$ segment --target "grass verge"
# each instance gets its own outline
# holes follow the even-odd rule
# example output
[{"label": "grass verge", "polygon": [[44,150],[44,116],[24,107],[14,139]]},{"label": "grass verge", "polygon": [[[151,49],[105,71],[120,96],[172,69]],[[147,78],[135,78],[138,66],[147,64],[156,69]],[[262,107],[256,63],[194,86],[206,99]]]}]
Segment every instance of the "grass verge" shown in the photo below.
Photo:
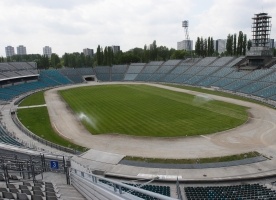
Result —
[{"label": "grass verge", "polygon": [[44,139],[62,146],[71,148],[75,149],[79,151],[83,151],[86,149],[73,143],[65,139],[57,134],[53,129],[51,125],[48,113],[47,107],[35,107],[37,108],[19,109],[17,113],[18,118],[25,127],[38,136]]},{"label": "grass verge", "polygon": [[195,159],[170,159],[150,158],[136,157],[128,156],[127,156],[123,159],[125,160],[136,161],[140,162],[153,163],[172,164],[198,164],[209,163],[226,162],[240,160],[247,158],[251,158],[256,157],[261,155],[261,154],[255,151],[254,152],[250,152],[241,154],[232,155],[220,157],[203,158]]},{"label": "grass verge", "polygon": [[19,107],[28,106],[38,105],[42,105],[45,104],[44,93],[44,91],[41,91],[37,92],[23,99],[24,100],[20,103]]}]

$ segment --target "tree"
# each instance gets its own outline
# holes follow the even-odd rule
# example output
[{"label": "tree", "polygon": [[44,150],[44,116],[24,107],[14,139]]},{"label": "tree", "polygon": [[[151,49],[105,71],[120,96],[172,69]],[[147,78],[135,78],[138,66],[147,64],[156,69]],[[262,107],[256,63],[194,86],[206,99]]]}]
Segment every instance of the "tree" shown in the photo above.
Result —
[{"label": "tree", "polygon": [[152,56],[152,60],[155,61],[157,60],[157,56],[158,54],[157,49],[157,45],[155,39],[152,44],[152,53],[151,51]]},{"label": "tree", "polygon": [[245,33],[243,37],[242,51],[242,55],[245,55],[246,54],[247,44],[247,36]]},{"label": "tree", "polygon": [[102,57],[102,53],[100,45],[98,45],[96,55],[97,65],[101,66],[103,62]]},{"label": "tree", "polygon": [[204,56],[204,41],[202,37],[200,39],[200,56]]},{"label": "tree", "polygon": [[62,56],[63,61],[63,65],[67,67],[69,67],[69,55],[70,54],[66,53]]},{"label": "tree", "polygon": [[231,55],[232,57],[233,53],[233,35],[229,34],[228,34],[227,38],[226,47],[226,51],[227,55]]},{"label": "tree", "polygon": [[184,59],[184,57],[188,54],[187,51],[183,50],[175,50],[173,54],[171,55],[171,59]]},{"label": "tree", "polygon": [[207,56],[210,56],[211,54],[211,39],[212,38],[208,37],[207,46]]},{"label": "tree", "polygon": [[43,55],[43,57],[42,55],[40,59],[37,63],[37,65],[39,69],[48,69],[50,66],[49,57],[45,55]]},{"label": "tree", "polygon": [[150,58],[149,54],[149,50],[147,48],[146,44],[144,45],[143,56],[143,62],[147,62],[145,63],[149,62]]},{"label": "tree", "polygon": [[243,32],[241,31],[239,31],[238,39],[237,50],[237,54],[238,56],[242,55],[243,51],[242,52],[243,42]]},{"label": "tree", "polygon": [[214,42],[213,37],[211,37],[210,44],[211,45],[210,50],[210,55],[213,55],[215,51],[214,46]]},{"label": "tree", "polygon": [[60,59],[57,54],[53,53],[51,55],[51,67],[53,68],[57,68],[58,64],[60,63]]},{"label": "tree", "polygon": [[169,59],[170,58],[170,54],[169,49],[165,46],[161,46],[157,48],[158,55],[157,59],[160,60],[165,61]]},{"label": "tree", "polygon": [[204,40],[203,51],[203,55],[204,57],[207,56],[207,55],[208,51],[207,53],[208,47],[208,43],[206,37]]},{"label": "tree", "polygon": [[251,50],[250,49],[252,46],[252,41],[250,40],[248,40],[247,45],[247,50]]},{"label": "tree", "polygon": [[195,51],[196,55],[200,56],[200,48],[201,50],[200,45],[200,39],[201,38],[197,37],[197,40],[195,44]]},{"label": "tree", "polygon": [[234,33],[233,47],[233,53],[236,57],[237,53],[237,41],[236,38],[237,40],[237,35],[235,34]]}]

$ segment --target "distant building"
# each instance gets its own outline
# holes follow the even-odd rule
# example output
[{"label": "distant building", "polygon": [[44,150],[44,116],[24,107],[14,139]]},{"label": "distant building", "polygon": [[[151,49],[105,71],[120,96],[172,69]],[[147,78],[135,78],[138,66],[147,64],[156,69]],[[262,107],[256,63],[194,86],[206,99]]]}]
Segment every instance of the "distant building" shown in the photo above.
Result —
[{"label": "distant building", "polygon": [[184,41],[177,42],[177,50],[181,50],[192,51],[193,49],[193,40],[182,40]]},{"label": "distant building", "polygon": [[6,46],[8,47],[5,47],[6,57],[10,57],[14,55],[15,55],[14,47],[10,46]]},{"label": "distant building", "polygon": [[83,49],[83,52],[85,56],[91,56],[91,58],[94,54],[94,53],[93,49],[85,48],[87,49]]},{"label": "distant building", "polygon": [[19,45],[17,48],[17,55],[26,55],[27,54],[26,47],[22,45]]},{"label": "distant building", "polygon": [[115,53],[120,52],[120,46],[114,46],[114,45],[110,48],[112,48],[114,54]]},{"label": "distant building", "polygon": [[270,39],[269,42],[269,46],[270,48],[274,48],[275,46],[275,44],[274,39]]},{"label": "distant building", "polygon": [[225,39],[219,39],[215,41],[215,46],[214,47],[215,51],[219,53],[220,54],[226,51],[226,44],[227,40]]},{"label": "distant building", "polygon": [[50,58],[52,53],[52,51],[51,47],[47,46],[46,46],[44,47],[43,48],[43,55],[44,55]]}]

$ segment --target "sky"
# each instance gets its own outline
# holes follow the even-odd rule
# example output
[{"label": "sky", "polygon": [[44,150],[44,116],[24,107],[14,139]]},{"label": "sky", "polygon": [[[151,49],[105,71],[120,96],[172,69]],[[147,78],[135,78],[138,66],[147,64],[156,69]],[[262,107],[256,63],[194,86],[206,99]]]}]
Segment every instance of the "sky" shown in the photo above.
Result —
[{"label": "sky", "polygon": [[136,47],[143,48],[145,44],[150,45],[155,39],[158,46],[165,46],[176,49],[177,42],[185,39],[185,33],[182,27],[182,20],[189,20],[189,37],[195,41],[197,37],[207,38],[209,35],[215,39],[225,39],[229,33],[232,34],[242,31],[247,34],[249,39],[251,38],[251,30],[252,18],[256,13],[267,12],[272,18],[272,25],[271,38],[276,39],[276,7],[275,0],[0,0],[0,56],[5,56],[5,47],[9,45],[16,47],[20,45],[26,46],[28,54],[35,53],[42,54],[42,50],[44,46],[51,46],[53,52],[61,56],[65,53],[80,52],[85,48],[90,48],[96,50],[98,45],[105,47],[106,46],[119,45],[124,52]]}]

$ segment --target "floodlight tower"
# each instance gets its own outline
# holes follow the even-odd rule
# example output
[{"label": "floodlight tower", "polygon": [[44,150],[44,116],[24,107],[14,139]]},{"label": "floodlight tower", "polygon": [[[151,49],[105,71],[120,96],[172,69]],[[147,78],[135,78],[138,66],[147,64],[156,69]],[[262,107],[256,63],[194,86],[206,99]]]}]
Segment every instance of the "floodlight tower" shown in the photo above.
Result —
[{"label": "floodlight tower", "polygon": [[253,19],[252,31],[253,39],[253,46],[258,47],[265,47],[269,46],[270,40],[271,25],[270,18],[272,17],[267,15],[269,14],[265,13],[258,13],[260,14],[255,14],[255,17],[251,18]]},{"label": "floodlight tower", "polygon": [[190,38],[189,35],[188,26],[189,28],[189,21],[188,20],[184,20],[183,22],[182,20],[182,26],[184,29],[185,34],[185,38],[187,42],[187,49],[188,51],[192,51]]}]

